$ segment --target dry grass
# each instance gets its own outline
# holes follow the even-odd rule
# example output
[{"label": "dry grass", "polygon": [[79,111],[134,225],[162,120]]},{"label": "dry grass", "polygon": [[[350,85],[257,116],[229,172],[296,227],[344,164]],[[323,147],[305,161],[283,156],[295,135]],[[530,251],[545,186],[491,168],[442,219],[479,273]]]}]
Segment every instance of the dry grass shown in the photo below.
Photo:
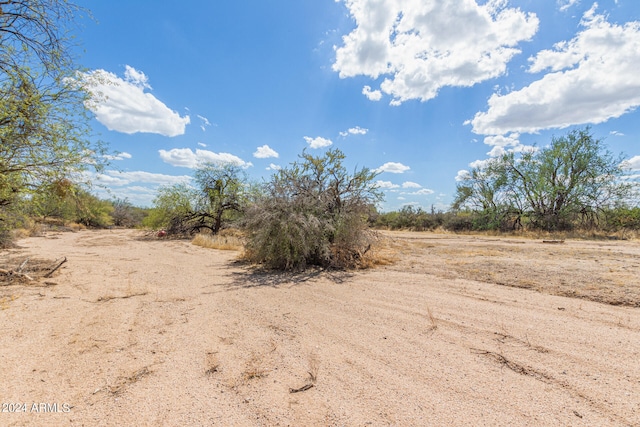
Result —
[{"label": "dry grass", "polygon": [[217,352],[207,352],[206,354],[205,367],[205,374],[210,375],[218,371],[220,364],[219,359],[216,353]]},{"label": "dry grass", "polygon": [[245,369],[242,374],[242,378],[245,380],[248,380],[265,377],[269,371],[264,367],[264,357],[260,354],[253,352],[245,365]]},{"label": "dry grass", "polygon": [[198,246],[211,249],[239,251],[243,249],[244,243],[241,233],[224,230],[215,235],[203,233],[197,234],[194,238],[191,243]]},{"label": "dry grass", "polygon": [[0,311],[10,308],[12,302],[16,300],[19,297],[15,295],[8,295],[10,296],[5,296],[1,298],[0,299]]},{"label": "dry grass", "polygon": [[135,383],[139,381],[143,378],[149,375],[153,372],[148,367],[144,367],[138,370],[127,376],[119,377],[114,385],[108,386],[107,389],[111,394],[116,395],[120,394],[127,386]]},{"label": "dry grass", "polygon": [[314,353],[310,353],[308,359],[308,369],[309,381],[311,381],[311,383],[315,383],[317,380],[319,368],[320,364],[317,355]]},{"label": "dry grass", "polygon": [[427,313],[427,317],[430,323],[429,330],[433,331],[437,330],[438,326],[436,319],[430,307],[426,307]]},{"label": "dry grass", "polygon": [[358,267],[362,269],[374,268],[380,266],[392,265],[398,261],[398,248],[394,246],[392,239],[384,237],[378,237],[375,242],[373,242],[369,250],[364,254]]}]

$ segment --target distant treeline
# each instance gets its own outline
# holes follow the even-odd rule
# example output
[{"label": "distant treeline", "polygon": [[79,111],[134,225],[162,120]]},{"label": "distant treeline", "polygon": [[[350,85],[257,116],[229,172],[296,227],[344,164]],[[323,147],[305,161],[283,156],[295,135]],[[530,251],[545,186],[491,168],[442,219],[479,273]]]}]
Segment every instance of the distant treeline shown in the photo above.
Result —
[{"label": "distant treeline", "polygon": [[[501,221],[495,221],[495,215],[491,212],[464,210],[455,212],[451,211],[426,211],[420,207],[406,206],[399,210],[382,213],[374,212],[370,215],[369,222],[372,227],[381,229],[423,231],[444,230],[454,232],[493,231],[528,231],[543,230],[538,224],[531,222],[526,214],[515,211],[506,212],[503,216]],[[617,232],[627,230],[640,231],[640,207],[618,207],[603,209],[596,213],[579,213],[570,221],[564,223],[564,231],[576,230],[587,231]]]}]

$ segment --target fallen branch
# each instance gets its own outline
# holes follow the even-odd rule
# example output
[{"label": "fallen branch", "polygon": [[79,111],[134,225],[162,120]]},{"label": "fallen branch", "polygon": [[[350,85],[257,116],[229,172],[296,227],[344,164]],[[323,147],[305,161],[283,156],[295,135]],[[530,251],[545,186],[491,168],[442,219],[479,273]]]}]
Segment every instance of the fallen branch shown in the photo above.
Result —
[{"label": "fallen branch", "polygon": [[308,390],[314,386],[312,383],[309,383],[297,389],[291,388],[289,389],[289,393],[293,394],[294,393],[302,392]]},{"label": "fallen branch", "polygon": [[66,262],[67,262],[67,258],[65,257],[64,256],[63,260],[58,263],[52,268],[51,268],[49,272],[44,275],[45,278],[48,278],[56,271]]},{"label": "fallen branch", "polygon": [[95,301],[93,301],[97,303],[100,302],[105,302],[117,299],[126,299],[135,297],[144,296],[148,294],[149,293],[145,291],[140,293],[129,294],[122,296],[106,296],[100,297]]},{"label": "fallen branch", "polygon": [[24,260],[16,271],[19,273],[21,273],[23,269],[26,265],[30,259],[31,258],[28,258]]},{"label": "fallen branch", "polygon": [[30,276],[24,273],[14,270],[0,269],[0,274],[6,275],[7,276],[26,279],[28,281],[33,281],[34,279]]}]

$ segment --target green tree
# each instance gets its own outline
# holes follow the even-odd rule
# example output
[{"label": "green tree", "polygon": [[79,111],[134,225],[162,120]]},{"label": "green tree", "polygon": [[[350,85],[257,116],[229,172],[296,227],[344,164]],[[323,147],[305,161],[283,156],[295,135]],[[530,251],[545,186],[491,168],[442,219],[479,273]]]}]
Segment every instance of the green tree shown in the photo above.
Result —
[{"label": "green tree", "polygon": [[246,204],[249,190],[248,179],[245,172],[240,166],[233,164],[218,164],[208,163],[196,170],[194,182],[196,186],[192,187],[185,184],[180,184],[161,188],[154,202],[154,207],[145,221],[145,225],[155,228],[165,228],[169,234],[192,234],[207,230],[215,235],[228,223],[238,218],[242,213]]},{"label": "green tree", "polygon": [[172,222],[173,218],[181,217],[193,211],[194,203],[197,197],[195,189],[183,183],[169,186],[164,186],[159,188],[156,196],[153,201],[153,206],[148,215],[143,222],[144,226],[154,229],[168,229]]},{"label": "green tree", "polygon": [[264,184],[261,192],[248,208],[245,219],[245,226],[248,234],[247,249],[248,258],[272,268],[283,269],[301,269],[309,265],[343,268],[358,265],[371,243],[371,236],[367,223],[372,205],[381,200],[382,196],[373,180],[377,174],[364,167],[350,175],[343,164],[345,156],[339,149],[328,150],[322,157],[315,157],[305,152],[300,156],[300,160],[274,174],[269,182]]},{"label": "green tree", "polygon": [[621,203],[630,197],[633,188],[622,180],[626,171],[622,168],[622,156],[614,157],[601,140],[594,138],[588,127],[580,130],[574,130],[561,137],[553,137],[550,146],[539,149],[527,151],[518,156],[514,153],[508,153],[499,158],[489,161],[486,166],[472,170],[468,178],[458,185],[454,207],[469,207],[475,210],[507,213],[516,212],[527,217],[533,227],[551,230],[571,228],[574,224],[593,225],[602,209]]},{"label": "green tree", "polygon": [[30,196],[50,183],[66,180],[79,181],[83,171],[91,167],[100,168],[103,164],[104,147],[98,142],[88,140],[90,133],[89,116],[84,104],[89,100],[89,93],[85,91],[76,78],[77,69],[70,53],[70,28],[80,8],[65,0],[0,1],[0,220],[10,215],[11,205]]},{"label": "green tree", "polygon": [[197,219],[194,225],[204,229],[209,229],[214,235],[222,228],[224,220],[232,220],[238,217],[243,211],[246,204],[248,179],[243,169],[239,166],[231,163],[221,164],[208,163],[198,169],[195,174],[195,180],[200,191],[198,202],[198,208],[194,215]]}]

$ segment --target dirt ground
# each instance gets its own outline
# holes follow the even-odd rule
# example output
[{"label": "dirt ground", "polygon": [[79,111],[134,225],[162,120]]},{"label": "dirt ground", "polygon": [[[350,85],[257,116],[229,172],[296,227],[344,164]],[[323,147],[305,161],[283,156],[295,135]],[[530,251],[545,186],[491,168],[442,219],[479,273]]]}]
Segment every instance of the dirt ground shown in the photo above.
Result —
[{"label": "dirt ground", "polygon": [[380,257],[395,258],[394,263],[356,272],[265,273],[238,262],[238,252],[207,249],[182,241],[143,239],[138,231],[112,230],[49,234],[19,241],[20,248],[0,253],[0,267],[16,269],[29,257],[22,271],[28,274],[30,265],[49,266],[66,256],[67,261],[49,278],[0,282],[0,425],[171,426],[181,425],[260,426],[480,426],[640,426],[640,241],[568,241],[552,245],[535,240],[414,233],[387,233]]}]

